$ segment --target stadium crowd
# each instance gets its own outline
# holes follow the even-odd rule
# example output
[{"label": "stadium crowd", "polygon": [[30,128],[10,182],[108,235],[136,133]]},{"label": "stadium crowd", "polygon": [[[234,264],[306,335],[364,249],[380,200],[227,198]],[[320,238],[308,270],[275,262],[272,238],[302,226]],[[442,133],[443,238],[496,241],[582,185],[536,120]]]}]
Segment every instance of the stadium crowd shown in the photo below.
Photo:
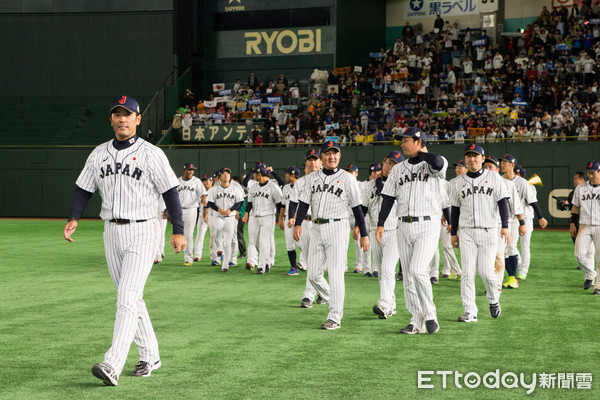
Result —
[{"label": "stadium crowd", "polygon": [[407,23],[401,35],[390,49],[372,53],[367,66],[313,72],[308,93],[304,97],[297,82],[289,82],[283,73],[275,80],[262,81],[252,71],[245,83],[238,79],[230,90],[216,84],[206,100],[197,100],[189,89],[184,96],[184,107],[174,116],[174,127],[191,126],[193,121],[211,123],[264,123],[265,130],[254,129],[243,141],[247,145],[270,143],[291,146],[322,142],[325,137],[336,136],[342,145],[370,145],[392,140],[409,126],[418,126],[429,134],[428,140],[442,140],[448,143],[464,143],[466,139],[489,143],[501,140],[530,142],[534,141],[597,140],[600,133],[600,102],[597,97],[600,78],[600,10],[594,11],[588,0],[581,7],[548,9],[544,6],[537,20],[520,32],[505,35],[494,44],[485,30],[462,28],[437,16],[433,32],[425,33]]}]

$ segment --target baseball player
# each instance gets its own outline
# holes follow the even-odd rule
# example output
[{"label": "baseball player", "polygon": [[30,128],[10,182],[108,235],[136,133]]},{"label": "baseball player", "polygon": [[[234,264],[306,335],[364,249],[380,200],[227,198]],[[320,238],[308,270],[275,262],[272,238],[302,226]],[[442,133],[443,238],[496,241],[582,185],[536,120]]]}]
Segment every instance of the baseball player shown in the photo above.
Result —
[{"label": "baseball player", "polygon": [[[309,174],[322,169],[322,163],[320,157],[320,153],[318,149],[309,149],[305,155],[305,175],[297,180],[290,201],[288,213],[289,217],[288,224],[289,227],[294,227],[296,219],[296,213],[299,201],[298,196],[305,188]],[[307,274],[305,291],[303,293],[301,304],[301,308],[312,308],[315,301],[315,295],[317,304],[326,304],[325,300],[318,295]],[[298,243],[300,250],[300,260],[297,264],[299,269],[309,269],[308,256],[310,244],[310,234],[301,235],[301,239]],[[307,233],[312,231],[312,221],[311,210],[309,208],[304,219],[301,224],[302,230]]]},{"label": "baseball player", "polygon": [[[600,162],[594,161],[587,162],[586,171],[589,181],[580,184],[576,187],[573,195],[570,225],[570,232],[572,236],[576,238],[574,254],[585,275],[585,280],[583,288],[586,290],[592,286],[597,274],[594,267],[600,261]],[[594,289],[593,295],[600,295],[600,283],[597,282]],[[595,262],[593,256],[589,256],[589,248],[593,245],[595,249]],[[576,229],[576,223],[579,223],[579,230]]]},{"label": "baseball player", "polygon": [[[507,180],[512,181],[515,185],[519,194],[523,209],[528,206],[532,207],[538,219],[540,227],[545,229],[548,223],[541,212],[534,192],[530,190],[529,185],[526,180],[516,175],[514,169],[517,164],[517,159],[513,156],[509,154],[505,154],[502,159],[500,166],[503,177]],[[518,254],[516,242],[507,244],[505,258],[505,268],[508,275],[507,280],[503,283],[503,287],[512,288],[519,288],[519,283],[516,277],[518,265]]]},{"label": "baseball player", "polygon": [[[454,181],[450,191],[450,195],[452,207],[451,216],[451,230],[453,247],[460,246],[462,266],[461,292],[464,314],[458,318],[458,322],[477,322],[478,310],[475,301],[475,276],[477,270],[484,283],[491,316],[496,319],[501,313],[495,270],[495,261],[499,234],[509,243],[508,218],[509,213],[506,186],[497,172],[483,169],[484,151],[482,147],[476,144],[469,144],[465,150],[465,161],[469,171]],[[498,233],[499,220],[503,226]],[[459,239],[457,233],[459,225],[461,230]]]},{"label": "baseball player", "polygon": [[[517,190],[513,182],[502,178],[502,182],[506,185],[507,201],[509,214],[508,219],[509,235],[512,241],[516,241],[519,236],[525,234],[525,228],[522,204]],[[505,267],[505,253],[507,244],[501,234],[498,238],[497,250],[495,262],[496,282],[499,293],[501,293]],[[489,156],[484,159],[483,168],[498,173],[500,164],[498,159],[493,156]]]},{"label": "baseball player", "polygon": [[[531,257],[530,246],[531,238],[533,231],[533,218],[534,216],[533,207],[527,205],[524,209],[523,216],[524,214],[524,228],[525,232],[519,236],[520,246],[520,254],[518,254],[518,265],[517,272],[518,270],[517,279],[520,280],[526,280],[530,264]],[[516,175],[524,179],[526,178],[526,169],[522,166],[515,166],[515,171]],[[537,191],[534,185],[528,183],[528,189],[533,192],[530,196],[537,198]]]},{"label": "baseball player", "polygon": [[[367,252],[360,251],[360,246],[357,247],[357,257],[360,255],[361,264],[364,276],[369,277],[379,277],[379,268],[380,262],[373,265],[372,258],[372,250],[371,246]],[[369,176],[367,181],[360,183],[361,192],[364,193],[369,183],[381,177],[382,168],[380,163],[374,163],[369,166]],[[375,225],[371,226],[371,218],[365,218],[365,222],[369,233],[370,244],[375,240],[374,235]],[[371,230],[373,230],[373,235],[371,235]],[[362,211],[366,214],[366,210]],[[355,241],[358,245],[359,243]]]},{"label": "baseball player", "polygon": [[[201,180],[194,176],[196,168],[193,163],[185,163],[183,175],[178,178],[179,184],[177,188],[183,212],[184,232],[185,241],[190,244],[184,251],[184,262],[183,266],[191,266],[194,260],[194,238],[193,236],[198,217],[199,206],[206,201],[206,194]],[[200,253],[197,257],[199,261]]]},{"label": "baseball player", "polygon": [[243,221],[248,224],[249,248],[258,248],[259,257],[257,267],[253,273],[260,274],[268,273],[272,265],[270,259],[273,247],[272,242],[274,235],[274,227],[278,208],[283,206],[283,195],[278,184],[268,178],[269,173],[264,165],[260,165],[254,172],[254,179],[258,183],[248,187],[248,198],[245,215],[244,214]]},{"label": "baseball player", "polygon": [[176,188],[179,183],[162,150],[137,136],[136,129],[141,121],[139,106],[134,97],[122,96],[113,101],[110,110],[109,119],[116,138],[97,146],[89,156],[76,182],[77,187],[71,203],[69,218],[63,232],[65,239],[71,242],[79,220],[93,193],[98,190],[102,199],[100,216],[104,221],[104,235],[106,259],[111,277],[117,290],[117,307],[112,344],[104,357],[104,361],[91,367],[93,375],[109,386],[116,386],[133,340],[139,346],[139,361],[133,371],[133,375],[143,377],[150,376],[152,371],[161,366],[157,340],[143,298],[144,286],[151,270],[158,239],[159,223],[156,217],[158,199],[162,194],[173,225],[173,234],[170,241],[176,253],[185,249],[186,243],[183,233],[182,213]]},{"label": "baseball player", "polygon": [[208,191],[212,188],[213,183],[211,178],[208,174],[202,175],[201,181],[204,188],[205,195],[199,209],[198,217],[196,238],[194,246],[194,252],[195,256],[194,261],[199,262],[202,256],[204,241],[206,232],[208,228],[208,210],[206,200],[206,195]]},{"label": "baseball player", "polygon": [[212,187],[209,191],[207,197],[207,206],[215,212],[212,217],[211,236],[214,234],[214,242],[218,248],[223,248],[223,260],[221,266],[224,273],[229,272],[230,263],[234,256],[233,252],[237,252],[237,247],[232,247],[231,244],[236,233],[236,212],[242,205],[244,201],[244,194],[238,187],[231,184],[231,170],[225,167],[220,174],[220,184]]},{"label": "baseball player", "polygon": [[398,222],[396,216],[395,202],[391,211],[392,215],[388,217],[384,223],[384,232],[381,245],[374,237],[382,202],[381,191],[390,174],[392,169],[397,163],[402,162],[404,158],[399,151],[391,151],[383,160],[382,167],[376,163],[381,169],[381,176],[367,182],[366,188],[363,192],[363,205],[366,210],[366,219],[370,221],[369,239],[372,246],[371,252],[373,257],[372,264],[373,270],[379,271],[380,297],[377,303],[373,308],[373,312],[381,319],[386,319],[396,313],[395,280],[395,266],[399,259],[396,233]]},{"label": "baseball player", "polygon": [[429,273],[429,268],[433,254],[432,249],[437,246],[440,232],[439,223],[442,213],[442,205],[447,199],[439,180],[444,179],[447,167],[447,160],[440,155],[428,153],[424,133],[420,128],[410,127],[402,135],[402,149],[407,159],[393,167],[381,193],[383,198],[376,231],[377,241],[382,244],[385,231],[384,224],[396,199],[398,223],[397,237],[400,259],[404,277],[403,281],[406,306],[412,316],[409,324],[399,332],[407,334],[414,334],[427,331],[430,335],[436,333],[439,329]]},{"label": "baseball player", "polygon": [[[349,238],[348,209],[351,208],[360,231],[361,248],[366,252],[370,246],[362,209],[360,191],[356,179],[338,167],[341,156],[339,145],[335,142],[329,141],[323,143],[320,156],[324,169],[307,175],[306,184],[300,195],[294,230],[294,240],[299,241],[303,234],[301,225],[310,206],[313,226],[310,233],[311,237],[309,252],[308,275],[312,284],[322,298],[329,303],[329,312],[326,322],[321,325],[321,329],[331,330],[339,329],[342,317],[345,293],[344,276]],[[331,287],[323,276],[327,268]]]},{"label": "baseball player", "polygon": [[[289,224],[290,212],[280,216],[280,226],[284,226],[284,231],[286,243],[286,248],[291,268],[286,274],[292,276],[299,275],[296,259],[297,258],[296,249],[296,243],[293,238],[293,225]],[[282,192],[285,203],[285,209],[289,211],[291,199],[294,198],[295,185],[300,175],[300,170],[295,166],[289,166],[285,172],[285,178],[288,183],[283,187]],[[294,214],[290,215],[293,219],[296,210],[294,208]]]},{"label": "baseball player", "polygon": [[[360,240],[354,240],[355,248],[355,262],[354,273],[359,273],[363,272],[363,264],[369,263],[368,270],[365,269],[364,275],[368,277],[372,276],[370,269],[370,257],[366,259],[360,246]],[[359,185],[359,190],[360,188],[362,194],[363,186],[363,182],[358,181],[358,174],[359,176],[358,166],[354,164],[350,164],[346,167],[346,171],[356,179]],[[348,220],[351,230],[355,225],[354,216],[350,215]],[[347,272],[348,268],[346,267],[345,271]]]}]

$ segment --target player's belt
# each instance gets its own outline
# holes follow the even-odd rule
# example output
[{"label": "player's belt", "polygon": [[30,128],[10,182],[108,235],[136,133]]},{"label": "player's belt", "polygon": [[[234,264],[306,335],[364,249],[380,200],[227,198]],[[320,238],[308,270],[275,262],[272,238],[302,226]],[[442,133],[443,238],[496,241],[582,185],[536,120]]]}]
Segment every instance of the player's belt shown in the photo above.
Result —
[{"label": "player's belt", "polygon": [[313,223],[320,224],[326,224],[330,222],[335,222],[343,220],[341,219],[326,219],[319,218],[312,220]]},{"label": "player's belt", "polygon": [[123,225],[133,223],[139,223],[147,221],[148,220],[138,220],[120,219],[112,219],[108,221],[119,225]]},{"label": "player's belt", "polygon": [[412,223],[415,222],[431,220],[431,217],[429,216],[417,217],[408,216],[399,217],[402,222]]},{"label": "player's belt", "polygon": [[312,219],[310,215],[307,215],[304,220],[307,221],[311,221]]}]

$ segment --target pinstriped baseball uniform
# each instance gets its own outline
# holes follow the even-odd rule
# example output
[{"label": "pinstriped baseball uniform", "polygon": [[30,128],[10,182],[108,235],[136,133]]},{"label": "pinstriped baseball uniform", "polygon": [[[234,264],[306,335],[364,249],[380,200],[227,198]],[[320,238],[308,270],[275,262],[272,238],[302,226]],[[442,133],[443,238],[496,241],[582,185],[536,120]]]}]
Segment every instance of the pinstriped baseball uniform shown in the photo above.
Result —
[{"label": "pinstriped baseball uniform", "polygon": [[263,184],[257,183],[248,188],[248,203],[252,203],[252,208],[249,215],[249,225],[248,230],[250,247],[258,248],[259,254],[257,267],[264,270],[270,261],[272,254],[272,239],[274,236],[274,229],[276,218],[276,205],[283,202],[283,195],[279,186],[275,181],[269,180]]},{"label": "pinstriped baseball uniform", "polygon": [[[360,268],[363,273],[371,273],[379,270],[376,268],[372,268],[372,258],[371,247],[365,252],[361,249],[360,244],[360,240],[353,239],[355,247],[355,268]],[[361,194],[365,191],[368,185],[372,181],[359,181],[357,180]],[[354,217],[352,213],[350,213],[349,218],[349,224],[351,231],[355,225],[355,221]],[[366,227],[369,232],[371,230],[369,218],[365,218]]]},{"label": "pinstriped baseball uniform", "polygon": [[[224,252],[224,244],[221,240],[216,246],[213,242],[213,247],[211,251],[211,259],[214,261],[220,262],[220,258],[219,253],[222,255]],[[238,245],[237,234],[233,236],[231,243],[231,261],[233,264],[237,264],[237,254]],[[244,187],[237,182],[233,180],[231,180],[229,185],[234,187],[242,193],[246,193]],[[211,215],[216,216],[221,215],[213,209],[209,209],[209,229],[212,227],[211,222]],[[220,186],[222,182],[218,181],[213,184],[213,187]],[[219,238],[222,239],[222,236]],[[211,240],[212,242],[212,235]]]},{"label": "pinstriped baseball uniform", "polygon": [[[375,239],[375,233],[377,226],[378,218],[382,203],[382,199],[381,194],[377,192],[376,180],[371,180],[364,184],[362,202],[368,209],[366,217],[370,227],[369,234],[370,245],[372,246],[372,269],[379,271],[380,296],[377,304],[382,307],[384,311],[390,314],[395,313],[396,309],[395,285],[396,281],[395,270],[399,257],[396,237],[397,233],[398,221],[396,215],[396,203],[392,208],[390,214],[384,224],[384,233],[381,244]],[[387,179],[388,178],[384,178],[384,183]]]},{"label": "pinstriped baseball uniform", "polygon": [[[534,215],[533,206],[527,205],[524,209],[524,220],[526,229],[526,233],[522,236],[519,237],[521,250],[519,260],[518,270],[519,274],[527,275],[530,266],[531,256],[530,246],[533,229],[533,219]],[[529,198],[537,198],[537,191],[534,185],[528,183],[528,188],[532,193],[529,194]]]},{"label": "pinstriped baseball uniform", "polygon": [[[432,260],[430,264],[430,269],[429,273],[430,277],[435,278],[439,278],[439,260],[440,262],[439,246],[435,246],[434,253]],[[448,182],[444,179],[437,180],[441,187],[440,193],[442,194],[442,209],[449,207],[448,186],[447,188]],[[440,221],[440,241],[444,245],[444,240],[445,234],[448,234],[445,226],[441,224],[441,218]],[[453,247],[452,249],[450,238],[448,238],[447,242],[450,246],[453,254]],[[444,246],[444,256],[446,250]]]},{"label": "pinstriped baseball uniform", "polygon": [[154,257],[155,263],[162,261],[163,257],[165,253],[165,238],[167,223],[167,219],[163,217],[166,209],[166,205],[161,195],[159,199],[157,214],[157,218],[159,222],[159,238],[155,252],[155,256]]},{"label": "pinstriped baseball uniform", "polygon": [[[309,258],[308,256],[311,238],[311,234],[303,234],[298,244],[300,249],[300,253],[299,262],[307,271],[309,267]],[[306,185],[308,175],[299,178],[294,186],[294,190],[291,194],[290,201],[298,203],[299,201],[299,195],[304,189]],[[302,298],[307,298],[312,302],[316,296],[317,292],[311,283],[307,273],[306,282],[306,286]],[[311,211],[309,207],[306,217],[301,224],[303,232],[312,232],[312,222]]]},{"label": "pinstriped baseball uniform", "polygon": [[200,179],[194,176],[192,176],[188,181],[184,180],[183,177],[178,177],[179,187],[177,188],[183,213],[184,231],[184,236],[188,245],[184,251],[184,262],[192,263],[194,259],[194,233],[197,221],[199,207],[201,204],[201,197],[206,194],[204,187]]},{"label": "pinstriped baseball uniform", "polygon": [[494,265],[496,256],[499,232],[500,216],[497,202],[508,197],[505,184],[497,172],[483,169],[476,173],[468,172],[455,180],[451,189],[451,204],[455,207],[460,207],[460,216],[459,223],[460,229],[459,238],[462,266],[461,293],[464,311],[476,317],[478,312],[475,300],[475,275],[477,270],[484,283],[489,304],[496,304],[499,300],[499,295]]},{"label": "pinstriped baseball uniform", "polygon": [[[438,245],[440,228],[439,223],[441,218],[444,195],[439,180],[444,179],[448,164],[446,159],[442,157],[443,161],[443,166],[440,171],[435,170],[426,162],[419,159],[407,159],[393,167],[392,171],[383,188],[382,194],[396,198],[398,223],[397,238],[400,260],[404,274],[403,284],[406,306],[411,315],[411,324],[417,327],[422,327],[426,321],[437,319],[429,271],[434,248]],[[408,222],[412,217],[419,217],[418,221]],[[401,221],[404,216],[407,222]]]},{"label": "pinstriped baseball uniform", "polygon": [[[152,267],[159,234],[159,223],[156,217],[156,211],[159,205],[158,199],[161,194],[178,185],[177,178],[162,150],[139,138],[135,141],[132,137],[130,147],[120,150],[115,149],[112,140],[102,144],[93,150],[76,182],[77,186],[84,190],[92,193],[98,190],[102,198],[100,217],[105,221],[104,231],[105,253],[110,274],[117,290],[117,309],[111,347],[105,355],[104,361],[114,368],[118,376],[122,372],[132,341],[138,345],[140,360],[154,361],[160,359],[158,345],[143,298],[144,286]],[[117,219],[146,220],[138,223],[120,224],[108,221]]]},{"label": "pinstriped baseball uniform", "polygon": [[[534,191],[529,190],[529,183],[523,178],[519,176],[515,176],[514,178],[510,180],[515,186],[517,190],[519,196],[519,200],[521,204],[521,210],[525,210],[532,203],[537,202],[537,198]],[[518,232],[514,240],[512,236],[513,232],[510,232],[511,238],[512,243],[507,245],[505,253],[506,257],[518,255],[517,242],[518,236]],[[518,221],[517,223],[517,230],[518,228]]]},{"label": "pinstriped baseball uniform", "polygon": [[[291,228],[288,227],[288,223],[289,217],[286,211],[284,221],[284,232],[286,244],[286,251],[294,251],[296,247],[296,243],[293,238],[293,227]],[[290,198],[294,197],[294,185],[290,184],[286,184],[282,189],[283,200],[285,203],[286,210],[289,210]]]},{"label": "pinstriped baseball uniform", "polygon": [[[231,244],[235,234],[236,226],[235,211],[231,211],[230,215],[226,217],[215,211],[212,216],[211,235],[214,235],[215,243],[218,248],[223,248],[223,256],[222,269],[229,268],[229,263],[233,258],[232,250],[237,251],[237,248],[233,250]],[[230,210],[233,205],[244,200],[244,196],[238,187],[230,184],[227,188],[220,185],[214,185],[208,192],[207,197],[207,201],[215,204],[219,209]]]},{"label": "pinstriped baseball uniform", "polygon": [[[348,215],[351,208],[361,205],[361,196],[358,183],[354,177],[347,172],[337,168],[327,174],[322,170],[313,172],[305,177],[306,183],[299,197],[300,201],[309,205],[313,223],[311,232],[306,232],[301,236],[311,235],[308,258],[308,274],[310,281],[321,297],[329,303],[329,313],[327,319],[340,324],[343,314],[344,299],[345,295],[344,272],[346,266],[349,237]],[[331,286],[324,278],[324,270],[327,269]],[[328,222],[318,223],[323,220]]]},{"label": "pinstriped baseball uniform", "polygon": [[498,287],[500,290],[504,276],[505,264],[505,260],[509,255],[509,246],[514,246],[516,249],[516,242],[519,236],[519,222],[516,215],[523,214],[522,202],[514,182],[502,177],[502,181],[505,185],[507,196],[509,211],[509,233],[511,244],[507,244],[501,235],[498,236],[497,252],[501,269],[496,270],[496,276]]},{"label": "pinstriped baseball uniform", "polygon": [[[575,188],[573,198],[573,206],[579,207],[579,229],[576,238],[574,254],[585,275],[585,280],[594,280],[597,276],[594,265],[600,261],[600,186],[593,186],[588,180]],[[589,249],[593,244],[595,248],[595,262],[593,256],[589,256]],[[596,288],[600,288],[600,284],[596,282]]]},{"label": "pinstriped baseball uniform", "polygon": [[[446,225],[442,225],[440,232],[440,239],[442,243],[443,255],[443,263],[442,274],[445,275],[453,274],[457,275],[461,275],[462,271],[451,242],[451,235],[447,228],[447,224],[450,224],[450,221],[446,221]],[[452,182],[458,178],[457,176],[449,181],[445,181],[445,185],[444,186],[449,199],[450,196],[450,191],[452,186]]]},{"label": "pinstriped baseball uniform", "polygon": [[[196,235],[196,239],[194,245],[194,249],[195,259],[197,258],[199,262],[202,257],[203,248],[205,237],[205,235],[209,225],[204,219],[204,213],[205,209],[204,205],[200,202],[198,213],[198,219],[196,228],[197,230]],[[207,192],[204,193],[207,194]]]}]

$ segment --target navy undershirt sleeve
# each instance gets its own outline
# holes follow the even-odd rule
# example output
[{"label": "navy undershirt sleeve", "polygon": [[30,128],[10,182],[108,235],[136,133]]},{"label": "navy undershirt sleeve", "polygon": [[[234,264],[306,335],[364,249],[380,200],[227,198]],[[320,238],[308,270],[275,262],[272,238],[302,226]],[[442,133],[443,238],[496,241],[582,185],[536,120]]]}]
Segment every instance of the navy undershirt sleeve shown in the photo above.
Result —
[{"label": "navy undershirt sleeve", "polygon": [[503,198],[496,203],[498,203],[499,211],[502,223],[502,228],[508,228],[508,219],[509,213],[508,202],[506,198]]},{"label": "navy undershirt sleeve", "polygon": [[278,182],[279,186],[283,186],[285,185],[285,181],[277,174],[276,174],[274,170],[271,174],[276,180]]},{"label": "navy undershirt sleeve", "polygon": [[452,206],[451,213],[450,212],[451,222],[451,235],[453,236],[457,235],[458,226],[460,214],[460,207],[454,206]]},{"label": "navy undershirt sleeve", "polygon": [[242,206],[244,202],[245,201],[241,201],[239,202],[234,204],[230,209],[231,211],[235,211],[239,210]]},{"label": "navy undershirt sleeve", "polygon": [[365,237],[368,236],[364,215],[362,209],[362,205],[359,205],[352,208],[353,213],[355,218],[356,224],[359,228],[361,237]]},{"label": "navy undershirt sleeve", "polygon": [[252,202],[247,202],[246,209],[245,208],[245,213],[248,213],[249,216],[251,209],[252,211],[253,206]]},{"label": "navy undershirt sleeve", "polygon": [[380,211],[378,218],[378,222],[377,226],[379,227],[383,227],[386,220],[393,206],[395,199],[394,197],[386,195],[382,195],[383,199]]},{"label": "navy undershirt sleeve", "polygon": [[434,170],[439,171],[443,168],[444,163],[442,157],[440,156],[441,155],[424,152],[418,152],[418,157],[429,164]]},{"label": "navy undershirt sleeve", "polygon": [[183,226],[182,214],[182,210],[180,202],[178,193],[176,188],[172,188],[162,194],[162,195],[173,226],[173,235],[183,235],[184,231]]},{"label": "navy undershirt sleeve", "polygon": [[77,187],[73,195],[70,207],[69,216],[69,220],[79,220],[92,196],[93,193],[84,190],[79,187]]},{"label": "navy undershirt sleeve", "polygon": [[298,207],[298,203],[291,201],[290,201],[288,209],[288,219],[293,218],[296,213]]},{"label": "navy undershirt sleeve", "polygon": [[537,202],[536,202],[529,204],[533,209],[535,213],[537,218],[539,219],[543,218],[543,215],[539,206]]},{"label": "navy undershirt sleeve", "polygon": [[207,207],[212,209],[218,212],[218,208],[214,202],[209,201],[207,204]]},{"label": "navy undershirt sleeve", "polygon": [[442,210],[444,217],[449,224],[450,222],[450,207],[447,207],[443,209]]},{"label": "navy undershirt sleeve", "polygon": [[301,201],[299,201],[298,209],[297,210],[296,215],[295,226],[301,226],[301,225],[307,214],[309,208],[309,204]]},{"label": "navy undershirt sleeve", "polygon": [[243,186],[246,187],[247,187],[250,179],[254,172],[250,171],[244,177],[242,181]]}]

